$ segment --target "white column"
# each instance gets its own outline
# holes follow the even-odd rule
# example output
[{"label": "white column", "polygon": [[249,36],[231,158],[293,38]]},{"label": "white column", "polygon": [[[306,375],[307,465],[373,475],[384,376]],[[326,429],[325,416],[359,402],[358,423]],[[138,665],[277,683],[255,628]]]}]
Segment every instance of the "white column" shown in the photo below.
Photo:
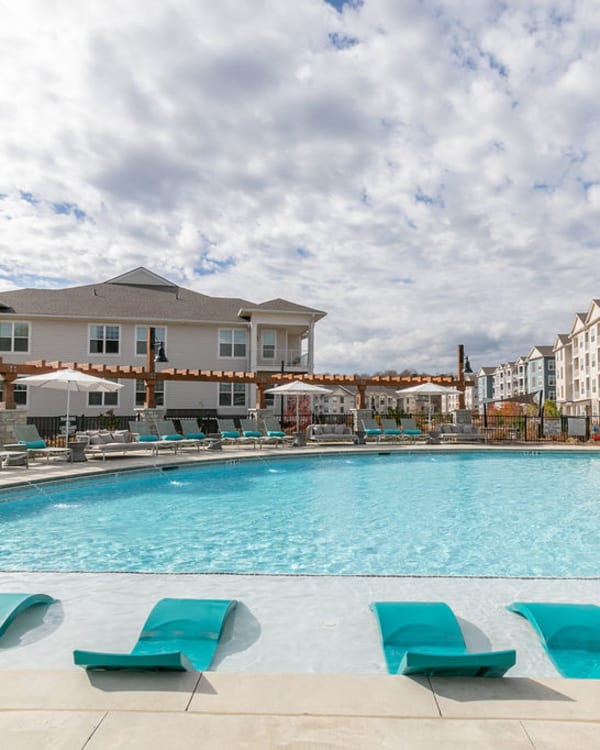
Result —
[{"label": "white column", "polygon": [[257,326],[255,321],[251,320],[250,325],[249,334],[250,364],[249,368],[250,372],[256,372],[257,366],[257,353],[258,349],[257,332]]},{"label": "white column", "polygon": [[314,374],[314,318],[310,323],[309,327],[308,342],[308,370],[309,374]]}]

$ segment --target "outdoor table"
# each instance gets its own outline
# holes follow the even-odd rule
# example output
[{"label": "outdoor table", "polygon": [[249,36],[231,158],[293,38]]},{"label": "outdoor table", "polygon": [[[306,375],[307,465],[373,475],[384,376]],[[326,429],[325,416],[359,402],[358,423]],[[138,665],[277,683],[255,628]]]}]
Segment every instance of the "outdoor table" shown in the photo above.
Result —
[{"label": "outdoor table", "polygon": [[69,441],[68,447],[71,451],[71,462],[86,462],[87,458],[85,455],[84,451],[88,444],[87,441]]}]

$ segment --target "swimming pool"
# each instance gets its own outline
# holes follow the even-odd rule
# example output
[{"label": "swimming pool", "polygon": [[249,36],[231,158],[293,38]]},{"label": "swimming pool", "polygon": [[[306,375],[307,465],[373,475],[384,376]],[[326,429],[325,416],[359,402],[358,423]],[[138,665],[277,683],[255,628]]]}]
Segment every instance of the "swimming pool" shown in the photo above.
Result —
[{"label": "swimming pool", "polygon": [[284,573],[336,575],[366,575],[592,577],[600,575],[597,551],[600,540],[600,458],[585,455],[508,453],[394,454],[384,455],[354,455],[245,461],[126,474],[116,477],[39,486],[25,491],[3,493],[0,505],[0,569],[7,571],[91,571]]}]

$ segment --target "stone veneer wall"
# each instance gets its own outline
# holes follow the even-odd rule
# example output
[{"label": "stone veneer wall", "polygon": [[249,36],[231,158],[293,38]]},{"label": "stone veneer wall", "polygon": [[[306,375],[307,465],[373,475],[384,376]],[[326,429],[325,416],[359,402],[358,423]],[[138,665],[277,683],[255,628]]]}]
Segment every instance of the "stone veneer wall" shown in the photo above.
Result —
[{"label": "stone veneer wall", "polygon": [[27,422],[27,411],[22,409],[0,409],[0,448],[6,444],[15,443],[16,441],[13,429],[13,425],[25,425]]}]

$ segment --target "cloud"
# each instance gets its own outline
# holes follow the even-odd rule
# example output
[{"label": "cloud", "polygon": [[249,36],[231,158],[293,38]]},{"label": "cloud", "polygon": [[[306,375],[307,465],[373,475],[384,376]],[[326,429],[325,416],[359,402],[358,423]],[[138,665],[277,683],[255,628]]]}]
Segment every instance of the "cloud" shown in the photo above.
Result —
[{"label": "cloud", "polygon": [[550,343],[598,293],[595,276],[600,175],[600,105],[597,94],[599,12],[592,3],[482,0],[465,11],[462,1],[372,0],[357,2],[306,0],[301,3],[170,0],[157,4],[108,0],[100,4],[24,0],[6,7],[0,34],[0,128],[0,287],[20,286],[25,274],[34,285],[55,287],[97,281],[141,265],[208,295],[246,297],[258,302],[282,296],[329,312],[317,328],[317,370],[343,372],[412,368],[434,372],[454,371],[457,343],[465,343],[473,368],[520,356],[535,344]]}]

